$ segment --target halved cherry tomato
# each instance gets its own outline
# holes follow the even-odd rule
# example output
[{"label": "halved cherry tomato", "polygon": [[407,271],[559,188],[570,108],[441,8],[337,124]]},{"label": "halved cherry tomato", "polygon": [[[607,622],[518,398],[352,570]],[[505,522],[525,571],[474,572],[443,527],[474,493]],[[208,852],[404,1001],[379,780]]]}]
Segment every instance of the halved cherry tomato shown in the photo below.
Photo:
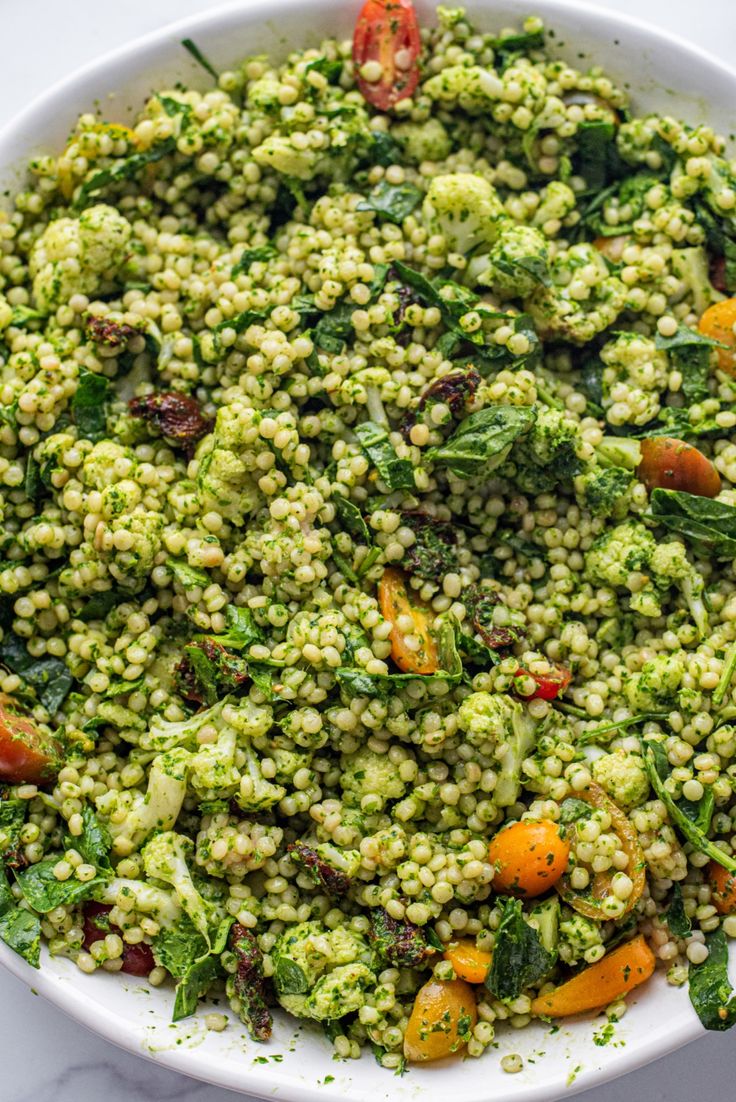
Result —
[{"label": "halved cherry tomato", "polygon": [[[405,672],[423,674],[434,674],[440,668],[437,647],[430,630],[432,611],[414,595],[410,595],[402,572],[390,567],[385,569],[378,587],[379,603],[383,617],[392,624],[391,639],[393,661]],[[419,649],[412,649],[406,645],[406,635],[411,635],[419,640]],[[413,624],[408,631],[398,625],[399,618],[409,617]]]},{"label": "halved cherry tomato", "polygon": [[655,488],[673,489],[708,498],[716,497],[721,489],[721,479],[713,463],[696,448],[687,442],[671,437],[654,437],[641,440],[641,460],[637,468],[637,476],[646,486],[649,491]]},{"label": "halved cherry tomato", "polygon": [[[92,945],[101,940],[109,933],[121,935],[120,929],[109,922],[109,914],[112,909],[111,905],[88,901],[83,905],[83,948],[89,952]],[[156,965],[151,947],[144,942],[129,944],[124,941],[121,972],[137,976],[147,976]]]},{"label": "halved cherry tomato", "polygon": [[492,953],[478,948],[472,939],[463,939],[449,944],[444,953],[444,958],[450,962],[457,977],[469,983],[484,983],[492,961]]},{"label": "halved cherry tomato", "polygon": [[12,698],[0,693],[0,781],[12,784],[42,784],[53,779],[58,771],[61,757],[61,746],[55,739],[45,736],[32,719],[15,713]]},{"label": "halved cherry tomato", "polygon": [[516,677],[530,677],[537,683],[537,687],[531,695],[523,697],[528,700],[533,699],[553,700],[562,695],[572,680],[572,673],[564,667],[558,666],[551,673],[542,675],[534,673],[521,668],[517,671]]},{"label": "halved cherry tomato", "polygon": [[462,980],[442,981],[431,979],[418,991],[404,1037],[404,1056],[412,1063],[427,1062],[458,1054],[464,1050],[477,1020],[477,1007],[473,989]]},{"label": "halved cherry tomato", "polygon": [[[366,0],[357,21],[353,42],[353,57],[357,85],[366,101],[381,111],[389,110],[400,100],[411,96],[419,82],[419,58],[421,43],[418,23],[412,0]],[[368,62],[376,62],[381,69],[377,80],[369,80],[361,74],[361,68]]]},{"label": "halved cherry tomato", "polygon": [[593,240],[593,245],[598,251],[610,261],[617,264],[622,262],[623,254],[624,251],[630,243],[630,238],[626,235],[614,235],[612,236],[600,236]]},{"label": "halved cherry tomato", "polygon": [[712,860],[708,865],[707,878],[708,883],[711,888],[711,901],[713,905],[720,914],[733,914],[736,910],[736,875],[717,862]]},{"label": "halved cherry tomato", "polygon": [[546,994],[537,996],[532,1002],[531,1011],[532,1015],[554,1018],[572,1016],[594,1010],[613,1002],[648,980],[654,972],[656,960],[643,935],[639,935],[613,949],[600,960],[584,969],[571,979]]},{"label": "halved cherry tomato", "polygon": [[705,310],[698,323],[698,328],[701,333],[728,346],[717,350],[718,364],[719,368],[730,375],[736,375],[736,333],[733,328],[736,323],[736,296],[714,303]]},{"label": "halved cherry tomato", "polygon": [[495,890],[529,898],[538,896],[556,884],[566,871],[571,845],[561,834],[557,824],[551,821],[537,821],[523,820],[503,828],[492,839],[489,845],[489,859],[495,868],[493,884]]}]

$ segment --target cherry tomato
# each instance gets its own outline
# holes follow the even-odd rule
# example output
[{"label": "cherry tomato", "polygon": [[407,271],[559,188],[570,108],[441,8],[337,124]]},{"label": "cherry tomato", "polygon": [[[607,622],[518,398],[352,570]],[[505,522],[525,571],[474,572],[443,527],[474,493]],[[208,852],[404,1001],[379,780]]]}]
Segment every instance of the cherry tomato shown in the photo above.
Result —
[{"label": "cherry tomato", "polygon": [[530,677],[537,683],[537,687],[532,694],[523,698],[528,700],[533,699],[553,700],[562,695],[572,680],[572,673],[564,667],[559,666],[552,672],[544,675],[533,673],[522,668],[518,670],[516,677]]},{"label": "cherry tomato", "polygon": [[[411,96],[419,82],[419,57],[421,45],[418,23],[412,0],[366,0],[357,21],[353,42],[353,57],[357,85],[366,102],[382,111],[389,110],[400,100]],[[362,67],[369,62],[377,63],[380,69],[377,80],[369,80],[361,74]]]},{"label": "cherry tomato", "polygon": [[[121,935],[120,929],[109,922],[109,914],[112,909],[111,905],[88,901],[83,905],[83,948],[87,951],[97,942],[104,939],[107,934],[112,933]],[[137,976],[147,976],[155,966],[155,960],[150,946],[143,942],[134,945],[124,942],[121,972]]]},{"label": "cherry tomato", "polygon": [[709,498],[717,496],[721,489],[721,479],[713,463],[692,445],[676,438],[666,437],[654,437],[641,440],[641,460],[637,468],[637,476],[645,485],[650,492],[655,488],[673,489]]},{"label": "cherry tomato", "polygon": [[707,880],[712,892],[711,901],[719,913],[724,915],[733,913],[736,909],[736,875],[717,862],[712,860],[708,865],[707,874]]},{"label": "cherry tomato", "polygon": [[[431,610],[409,591],[402,571],[390,567],[385,569],[378,587],[379,603],[383,617],[392,624],[391,639],[391,654],[395,663],[405,672],[423,674],[434,674],[439,668],[439,658],[436,644],[430,630],[432,615]],[[406,638],[409,634],[419,641],[418,650],[407,646]],[[408,629],[403,626],[404,620],[412,625]]]},{"label": "cherry tomato", "polygon": [[710,257],[709,266],[709,270],[710,280],[714,288],[725,295],[728,291],[726,280],[726,261],[724,256]]},{"label": "cherry tomato", "polygon": [[0,694],[0,781],[12,784],[42,784],[51,780],[58,771],[61,753],[60,743],[43,734],[31,718],[15,714],[13,702],[10,697]]},{"label": "cherry tomato", "polygon": [[698,328],[701,333],[728,346],[717,350],[719,368],[730,375],[736,375],[736,333],[733,328],[736,323],[736,296],[715,303],[706,309],[699,321]]},{"label": "cherry tomato", "polygon": [[404,1056],[412,1063],[428,1062],[463,1052],[477,1021],[477,1006],[472,987],[460,979],[445,981],[430,979],[417,993],[404,1038]]},{"label": "cherry tomato", "polygon": [[523,820],[502,829],[494,836],[489,845],[489,859],[496,869],[493,882],[494,889],[499,892],[507,892],[527,898],[535,897],[545,892],[556,883],[566,872],[571,844],[561,836],[558,825],[550,821],[535,821]]},{"label": "cherry tomato", "polygon": [[626,235],[615,235],[613,236],[601,236],[594,239],[593,244],[596,249],[611,262],[617,264],[622,262],[623,254],[624,251],[630,243],[630,238]]}]

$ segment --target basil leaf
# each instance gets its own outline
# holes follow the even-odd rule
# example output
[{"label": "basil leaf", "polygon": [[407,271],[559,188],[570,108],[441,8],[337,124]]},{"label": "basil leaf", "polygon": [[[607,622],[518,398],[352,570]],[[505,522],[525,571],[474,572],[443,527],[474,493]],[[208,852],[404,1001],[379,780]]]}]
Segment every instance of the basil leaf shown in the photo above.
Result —
[{"label": "basil leaf", "polygon": [[60,860],[59,856],[49,856],[23,870],[16,878],[24,897],[34,910],[42,914],[47,913],[59,905],[70,905],[89,897],[93,892],[105,882],[101,876],[82,883],[73,876],[62,882],[54,876],[54,869]]},{"label": "basil leaf", "polygon": [[721,928],[705,936],[705,944],[709,951],[707,959],[701,964],[695,965],[691,964],[689,970],[689,993],[692,1004],[702,1024],[707,1030],[724,1031],[736,1024],[736,1000],[728,976],[728,964],[729,956],[726,936]]},{"label": "basil leaf", "polygon": [[276,990],[279,995],[305,994],[309,989],[309,983],[306,975],[299,965],[288,957],[279,955],[276,960],[273,978]]},{"label": "basil leaf", "polygon": [[178,582],[186,589],[191,589],[196,587],[205,588],[210,584],[211,579],[203,569],[192,567],[186,560],[182,559],[169,558],[165,561],[167,567]]},{"label": "basil leaf", "polygon": [[555,962],[555,955],[544,947],[538,932],[525,921],[521,901],[513,899],[506,899],[504,910],[497,932],[490,969],[485,981],[485,986],[497,999],[508,1000],[517,998],[522,991],[548,974]]},{"label": "basil leaf", "polygon": [[267,244],[262,246],[244,250],[239,259],[231,270],[231,278],[236,278],[239,274],[243,274],[248,272],[253,263],[258,262],[266,262],[278,256],[278,251],[273,245]]},{"label": "basil leaf", "polygon": [[357,211],[372,211],[376,214],[379,221],[386,221],[399,224],[415,209],[422,199],[422,192],[412,184],[408,183],[393,185],[383,180],[373,188],[371,192],[357,205]]},{"label": "basil leaf", "polygon": [[93,810],[89,805],[85,805],[82,811],[83,831],[81,835],[73,839],[73,845],[81,854],[88,863],[103,871],[111,871],[110,854],[112,846],[112,838],[107,826],[101,823]]},{"label": "basil leaf", "polygon": [[465,418],[453,435],[440,446],[427,450],[426,458],[437,466],[446,466],[459,478],[468,479],[490,471],[499,466],[508,456],[515,440],[530,429],[537,415],[532,407],[494,405],[485,408]]},{"label": "basil leaf", "polygon": [[680,938],[687,938],[692,933],[692,925],[685,911],[681,887],[678,881],[673,886],[670,905],[665,916],[669,929],[674,936]]},{"label": "basil leaf", "polygon": [[108,398],[111,383],[106,377],[88,370],[83,364],[80,368],[78,385],[71,401],[72,416],[80,436],[96,442],[106,434],[106,423],[105,404]]},{"label": "basil leaf", "polygon": [[412,463],[406,459],[399,459],[389,439],[388,430],[373,421],[367,421],[355,426],[354,430],[364,452],[389,490],[406,489],[415,489],[414,475]]},{"label": "basil leaf", "polygon": [[72,687],[73,678],[62,659],[52,656],[35,659],[28,653],[25,643],[14,633],[8,631],[0,643],[0,662],[14,673],[18,674],[29,687],[33,689],[39,700],[50,713],[56,713]]},{"label": "basil leaf", "polygon": [[659,524],[719,557],[726,558],[736,558],[736,507],[716,500],[679,491],[657,488],[651,493],[650,504],[652,516]]},{"label": "basil leaf", "polygon": [[0,915],[0,939],[36,969],[40,968],[40,956],[41,924],[38,916],[22,907],[16,907]]}]

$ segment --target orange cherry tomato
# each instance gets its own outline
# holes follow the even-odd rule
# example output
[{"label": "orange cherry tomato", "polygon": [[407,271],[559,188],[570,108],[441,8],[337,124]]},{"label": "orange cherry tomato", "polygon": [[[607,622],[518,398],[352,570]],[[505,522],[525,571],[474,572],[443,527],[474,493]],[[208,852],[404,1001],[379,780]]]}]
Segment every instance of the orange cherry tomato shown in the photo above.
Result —
[{"label": "orange cherry tomato", "polygon": [[2,695],[0,699],[0,781],[12,784],[42,784],[51,780],[58,771],[61,754],[60,744],[56,740],[44,736],[32,719],[14,713],[12,698]]},{"label": "orange cherry tomato", "polygon": [[461,979],[450,981],[431,980],[418,991],[404,1038],[404,1056],[411,1062],[428,1062],[463,1052],[477,1021],[477,1008],[473,989]]},{"label": "orange cherry tomato", "polygon": [[622,262],[623,252],[630,243],[630,238],[626,235],[615,235],[611,236],[601,236],[594,239],[593,246],[604,256],[610,261],[617,264]]},{"label": "orange cherry tomato", "polygon": [[673,437],[654,437],[641,440],[641,460],[637,468],[637,476],[645,485],[650,492],[655,488],[661,488],[683,491],[696,495],[711,498],[717,496],[721,489],[721,479],[713,463],[691,444]]},{"label": "orange cherry tomato", "polygon": [[707,872],[707,879],[712,891],[711,901],[720,914],[730,914],[736,911],[736,875],[717,862],[712,860],[709,864]]},{"label": "orange cherry tomato", "polygon": [[444,952],[444,958],[450,962],[457,977],[470,983],[480,984],[484,982],[489,970],[492,959],[492,954],[477,947],[474,941],[468,939],[464,939],[459,941],[451,943]]},{"label": "orange cherry tomato", "polygon": [[[367,102],[381,111],[387,111],[399,101],[412,95],[419,81],[419,57],[421,44],[418,21],[412,0],[366,0],[358,18],[353,38],[353,58],[356,82],[361,93]],[[361,75],[361,69],[367,62],[376,62],[382,68],[378,80],[369,80]]]},{"label": "orange cherry tomato", "polygon": [[566,668],[559,666],[551,673],[542,675],[533,673],[522,668],[517,671],[516,677],[531,677],[537,684],[537,688],[528,696],[523,699],[536,699],[553,700],[562,695],[572,680],[572,673]]},{"label": "orange cherry tomato", "polygon": [[728,346],[717,350],[718,364],[719,368],[730,375],[736,375],[736,333],[733,328],[736,323],[736,296],[713,304],[706,309],[699,321],[698,328],[701,333]]},{"label": "orange cherry tomato", "polygon": [[496,870],[492,886],[496,891],[507,892],[527,898],[539,896],[555,885],[566,872],[570,850],[570,843],[562,837],[556,823],[549,821],[534,821],[524,820],[505,827],[494,836],[489,845],[489,858]]},{"label": "orange cherry tomato", "polygon": [[642,935],[638,935],[631,940],[615,948],[599,961],[585,968],[571,979],[546,994],[537,996],[532,1002],[531,1011],[533,1015],[553,1018],[570,1016],[598,1009],[620,998],[650,978],[655,968],[655,956]]},{"label": "orange cherry tomato", "polygon": [[[391,638],[391,656],[398,667],[405,672],[423,674],[433,674],[440,668],[437,647],[431,632],[432,611],[414,595],[410,595],[404,576],[400,570],[388,567],[384,571],[378,587],[379,603],[383,617],[392,624]],[[418,650],[407,647],[406,637],[410,635],[418,639],[420,644]],[[408,630],[398,623],[405,618],[411,619],[411,626]]]}]

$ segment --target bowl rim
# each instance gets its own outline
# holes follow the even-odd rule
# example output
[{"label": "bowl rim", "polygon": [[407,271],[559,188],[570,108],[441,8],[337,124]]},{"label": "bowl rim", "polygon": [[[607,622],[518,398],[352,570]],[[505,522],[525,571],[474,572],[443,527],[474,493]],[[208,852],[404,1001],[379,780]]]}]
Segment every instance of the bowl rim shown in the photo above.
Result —
[{"label": "bowl rim", "polygon": [[[279,1097],[290,1102],[324,1102],[324,1087],[304,1083],[276,1065],[260,1068],[243,1063],[236,1076],[224,1066],[218,1067],[211,1058],[205,1066],[197,1054],[182,1047],[153,1052],[142,1043],[141,1030],[95,999],[91,999],[44,964],[50,957],[44,946],[40,971],[34,969],[0,940],[0,964],[24,984],[81,1025],[125,1051],[195,1079],[259,1098]],[[137,55],[158,50],[171,38],[191,37],[201,30],[213,30],[264,8],[267,0],[233,0],[165,24],[107,51],[53,83],[0,128],[0,170],[5,147],[12,147],[37,116],[47,117],[67,95],[90,79],[103,77],[105,70]],[[528,0],[527,6],[549,23],[557,16],[584,12],[587,20],[598,27],[602,39],[607,30],[639,35],[649,45],[673,49],[677,54],[709,68],[736,91],[736,70],[707,50],[641,17],[622,14],[607,6],[591,8],[582,0]],[[694,1012],[679,1020],[664,1042],[656,1035],[637,1039],[635,1048],[618,1051],[608,1064],[582,1073],[574,1083],[553,1085],[550,1095],[543,1079],[514,1094],[514,1102],[551,1102],[556,1098],[571,1096],[632,1072],[706,1034]],[[271,16],[276,12],[286,25],[290,11],[302,10],[312,2],[324,4],[325,0],[271,0]],[[333,1100],[375,1101],[375,1094],[352,1088],[347,1094],[330,1093]],[[523,12],[523,0],[511,0]],[[360,0],[350,0],[358,10]]]}]

